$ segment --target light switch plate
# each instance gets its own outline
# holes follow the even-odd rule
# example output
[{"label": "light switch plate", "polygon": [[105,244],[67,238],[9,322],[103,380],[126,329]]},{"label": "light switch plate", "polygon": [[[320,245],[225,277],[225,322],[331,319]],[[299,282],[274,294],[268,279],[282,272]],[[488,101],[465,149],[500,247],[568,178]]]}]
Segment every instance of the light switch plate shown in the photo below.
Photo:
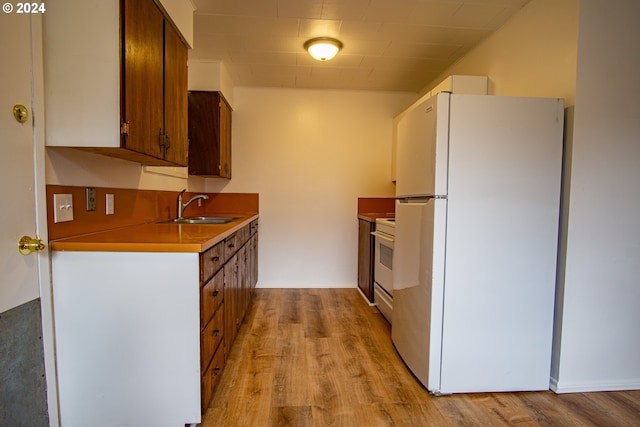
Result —
[{"label": "light switch plate", "polygon": [[72,194],[54,194],[53,198],[54,210],[54,223],[73,221],[73,198]]},{"label": "light switch plate", "polygon": [[113,215],[114,213],[114,195],[112,194],[106,194],[106,204],[105,202],[106,208],[106,215]]}]

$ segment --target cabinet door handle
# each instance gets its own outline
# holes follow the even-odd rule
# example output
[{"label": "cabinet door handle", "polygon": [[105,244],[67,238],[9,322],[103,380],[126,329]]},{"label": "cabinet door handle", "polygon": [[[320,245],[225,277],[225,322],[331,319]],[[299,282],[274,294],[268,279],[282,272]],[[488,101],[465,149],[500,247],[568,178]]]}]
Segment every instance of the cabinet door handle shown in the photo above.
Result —
[{"label": "cabinet door handle", "polygon": [[213,297],[217,297],[219,294],[219,290],[215,290],[212,294]]},{"label": "cabinet door handle", "polygon": [[214,262],[218,262],[220,258],[218,257],[220,256],[214,256],[210,259]]},{"label": "cabinet door handle", "polygon": [[213,331],[212,335],[215,337],[217,337],[220,331],[217,329]]}]

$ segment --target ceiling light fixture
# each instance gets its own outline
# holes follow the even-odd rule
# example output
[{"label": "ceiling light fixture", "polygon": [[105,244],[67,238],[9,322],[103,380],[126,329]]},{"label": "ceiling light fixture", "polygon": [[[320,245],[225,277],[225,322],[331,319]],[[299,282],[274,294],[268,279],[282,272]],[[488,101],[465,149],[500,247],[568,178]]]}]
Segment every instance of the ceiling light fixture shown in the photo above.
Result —
[{"label": "ceiling light fixture", "polygon": [[313,58],[321,62],[327,61],[336,56],[338,52],[342,49],[343,45],[340,41],[332,38],[324,37],[319,37],[308,40],[304,43],[304,47]]}]

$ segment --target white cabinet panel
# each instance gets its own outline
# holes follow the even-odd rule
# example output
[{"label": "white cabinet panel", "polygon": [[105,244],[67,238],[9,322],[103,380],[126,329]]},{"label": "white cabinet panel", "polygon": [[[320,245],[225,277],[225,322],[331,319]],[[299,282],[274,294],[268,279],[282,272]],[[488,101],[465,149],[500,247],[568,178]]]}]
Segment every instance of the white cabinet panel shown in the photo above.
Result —
[{"label": "white cabinet panel", "polygon": [[61,424],[67,427],[88,425],[110,427],[118,425],[176,427],[200,421],[200,376],[199,253],[117,253],[95,252],[53,252],[53,285]]}]

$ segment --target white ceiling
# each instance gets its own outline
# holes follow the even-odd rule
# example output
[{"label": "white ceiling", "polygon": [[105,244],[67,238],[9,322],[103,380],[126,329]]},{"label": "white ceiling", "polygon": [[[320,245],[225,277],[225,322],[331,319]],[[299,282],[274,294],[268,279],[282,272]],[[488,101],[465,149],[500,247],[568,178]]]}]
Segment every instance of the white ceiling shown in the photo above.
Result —
[{"label": "white ceiling", "polygon": [[[223,62],[236,85],[300,88],[369,90],[418,92],[474,46],[501,26],[530,0],[192,0],[196,6],[194,29],[194,46],[189,59],[201,62]],[[344,49],[330,62],[316,62],[303,50],[303,43],[308,39],[320,36],[335,37],[344,43]]]}]

